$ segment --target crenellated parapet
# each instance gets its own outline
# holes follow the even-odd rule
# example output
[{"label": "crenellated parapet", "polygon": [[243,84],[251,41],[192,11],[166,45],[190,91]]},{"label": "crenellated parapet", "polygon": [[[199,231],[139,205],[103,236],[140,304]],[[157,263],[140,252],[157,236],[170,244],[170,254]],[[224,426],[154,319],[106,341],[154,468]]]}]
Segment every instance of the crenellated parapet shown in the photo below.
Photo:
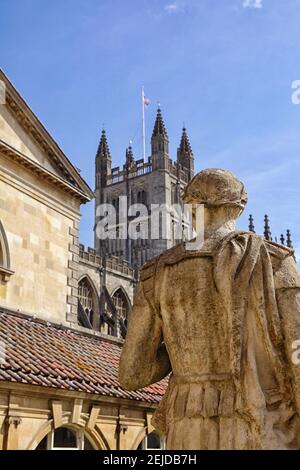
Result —
[{"label": "crenellated parapet", "polygon": [[[129,264],[126,260],[123,260],[118,257],[113,256],[109,256],[105,258],[106,268],[109,271],[117,272],[127,276],[134,277],[135,270]],[[96,250],[92,248],[88,247],[86,251],[84,244],[79,244],[79,260],[85,261],[101,267],[103,266],[103,258],[97,254]]]}]

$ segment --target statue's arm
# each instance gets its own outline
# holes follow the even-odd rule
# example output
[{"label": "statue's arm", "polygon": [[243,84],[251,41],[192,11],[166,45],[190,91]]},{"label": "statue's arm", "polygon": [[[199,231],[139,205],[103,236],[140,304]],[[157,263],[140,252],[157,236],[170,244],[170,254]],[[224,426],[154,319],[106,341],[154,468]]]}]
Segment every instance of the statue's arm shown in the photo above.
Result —
[{"label": "statue's arm", "polygon": [[[285,350],[293,382],[295,396],[295,400],[297,405],[298,413],[300,413],[300,363],[296,360],[297,356],[300,357],[299,350],[300,330],[300,275],[296,263],[291,255],[283,261],[280,269],[275,278],[276,294],[279,311],[282,323],[285,342]],[[298,355],[297,352],[297,341],[298,343]]]},{"label": "statue's arm", "polygon": [[148,302],[144,294],[142,284],[140,284],[136,294],[132,313],[129,320],[129,324],[125,342],[122,351],[119,368],[119,379],[122,387],[128,390],[134,390],[142,388],[158,381],[167,376],[171,369],[169,357],[164,343],[161,343],[162,335],[162,320],[158,314]]}]

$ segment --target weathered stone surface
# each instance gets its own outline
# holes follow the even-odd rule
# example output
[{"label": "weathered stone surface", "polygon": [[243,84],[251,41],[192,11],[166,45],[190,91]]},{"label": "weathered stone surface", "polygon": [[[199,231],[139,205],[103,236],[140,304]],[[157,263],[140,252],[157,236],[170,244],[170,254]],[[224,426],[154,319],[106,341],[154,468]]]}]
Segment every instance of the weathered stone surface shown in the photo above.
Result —
[{"label": "weathered stone surface", "polygon": [[167,449],[300,449],[300,366],[293,361],[293,343],[300,338],[300,275],[293,258],[293,250],[268,241],[251,232],[243,232],[235,230],[235,221],[242,211],[247,201],[247,195],[243,185],[228,171],[211,169],[198,173],[186,188],[185,201],[204,204],[204,242],[198,251],[187,251],[185,243],[169,250],[144,267],[134,306],[120,363],[120,381],[124,388],[132,390],[154,383],[171,373],[167,392],[154,416],[153,425],[166,434]]}]

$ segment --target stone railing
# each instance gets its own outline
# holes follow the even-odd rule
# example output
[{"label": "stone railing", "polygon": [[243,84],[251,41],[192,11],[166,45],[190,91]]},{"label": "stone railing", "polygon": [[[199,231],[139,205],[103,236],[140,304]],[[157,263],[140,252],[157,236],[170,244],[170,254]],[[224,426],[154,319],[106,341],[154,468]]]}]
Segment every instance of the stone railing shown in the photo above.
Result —
[{"label": "stone railing", "polygon": [[111,173],[107,179],[107,185],[110,185],[124,181],[126,177],[129,179],[149,173],[153,170],[150,158],[147,163],[142,159],[134,162],[134,163],[130,169],[126,169],[124,165],[122,170],[118,167],[112,168]]},{"label": "stone railing", "polygon": [[[135,161],[131,168],[127,169],[124,165],[122,170],[118,167],[112,168],[111,173],[107,178],[107,186],[117,183],[123,182],[126,178],[129,179],[146,174],[152,172],[152,165],[151,158],[150,156],[147,163],[142,159]],[[177,169],[177,163],[172,161],[170,158],[168,168],[169,173],[177,177],[182,181],[188,183],[188,172],[183,168]]]}]

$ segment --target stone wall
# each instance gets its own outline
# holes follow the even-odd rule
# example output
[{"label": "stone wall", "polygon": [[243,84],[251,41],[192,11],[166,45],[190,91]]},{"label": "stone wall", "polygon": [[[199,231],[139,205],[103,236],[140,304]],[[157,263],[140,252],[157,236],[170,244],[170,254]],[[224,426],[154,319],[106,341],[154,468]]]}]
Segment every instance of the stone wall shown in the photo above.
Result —
[{"label": "stone wall", "polygon": [[75,309],[77,313],[77,293],[75,283],[69,279],[76,281],[76,267],[73,263],[77,261],[78,266],[78,245],[79,209],[79,202],[45,181],[41,184],[37,176],[15,163],[0,155],[0,218],[7,237],[11,261],[11,269],[14,273],[7,283],[0,285],[0,305],[33,314],[54,322],[61,323],[73,322]]},{"label": "stone wall", "polygon": [[[79,238],[80,201],[71,190],[62,186],[69,184],[64,165],[57,162],[56,156],[48,153],[46,145],[35,139],[31,131],[33,127],[24,127],[24,122],[20,121],[20,113],[6,105],[0,105],[0,140],[12,153],[6,153],[1,146],[0,155],[0,220],[7,239],[10,256],[10,270],[15,273],[4,279],[0,287],[0,306],[22,311],[53,322],[73,325],[77,325]],[[32,171],[31,162],[38,166]],[[55,147],[56,143],[50,142],[51,147]],[[18,153],[18,159],[11,157]]]}]

